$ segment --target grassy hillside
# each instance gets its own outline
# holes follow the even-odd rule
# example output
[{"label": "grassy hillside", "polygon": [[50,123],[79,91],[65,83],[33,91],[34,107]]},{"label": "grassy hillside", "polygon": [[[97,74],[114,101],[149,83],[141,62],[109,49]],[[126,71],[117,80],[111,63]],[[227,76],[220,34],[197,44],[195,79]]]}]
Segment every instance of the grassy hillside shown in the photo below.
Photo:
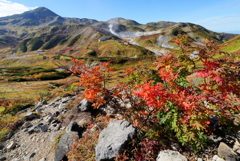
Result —
[{"label": "grassy hillside", "polygon": [[236,52],[240,52],[240,35],[238,36],[237,36],[229,40],[223,44],[224,46],[222,48],[223,51],[229,52],[231,53]]}]

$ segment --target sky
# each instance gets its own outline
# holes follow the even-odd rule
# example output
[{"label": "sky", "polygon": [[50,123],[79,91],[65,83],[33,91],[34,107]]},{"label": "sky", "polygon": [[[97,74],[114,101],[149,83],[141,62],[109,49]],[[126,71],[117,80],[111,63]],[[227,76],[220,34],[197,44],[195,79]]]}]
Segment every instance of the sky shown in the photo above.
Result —
[{"label": "sky", "polygon": [[86,18],[95,19],[99,21],[106,21],[112,18],[120,17],[137,21],[138,23],[145,24],[149,22],[167,21],[178,22],[188,22],[198,24],[210,30],[218,32],[240,33],[240,0],[0,0],[0,17],[20,13],[40,7],[46,7],[62,17],[67,17]]}]

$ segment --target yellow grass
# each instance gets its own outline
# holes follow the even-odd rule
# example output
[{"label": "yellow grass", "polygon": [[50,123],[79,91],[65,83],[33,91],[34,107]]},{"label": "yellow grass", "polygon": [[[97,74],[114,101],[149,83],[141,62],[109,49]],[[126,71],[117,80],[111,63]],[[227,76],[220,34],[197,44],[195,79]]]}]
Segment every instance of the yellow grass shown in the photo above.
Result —
[{"label": "yellow grass", "polygon": [[[44,81],[39,81],[19,82],[1,82],[0,85],[0,99],[32,99],[36,101],[39,97],[40,96],[54,94],[55,89],[57,92],[57,89],[51,87],[49,83],[50,82],[63,83],[71,85],[72,83],[77,81],[77,78],[75,77],[69,77],[69,78],[58,80],[50,81],[52,80]],[[64,89],[61,89],[61,91],[64,91]]]}]

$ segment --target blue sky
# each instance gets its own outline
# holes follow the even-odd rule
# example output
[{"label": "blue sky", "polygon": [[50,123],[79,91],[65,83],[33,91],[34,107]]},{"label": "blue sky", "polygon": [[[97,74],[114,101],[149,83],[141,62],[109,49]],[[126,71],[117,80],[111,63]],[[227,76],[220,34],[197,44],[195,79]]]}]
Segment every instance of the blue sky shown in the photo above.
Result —
[{"label": "blue sky", "polygon": [[122,17],[127,19],[131,19],[143,24],[150,22],[164,21],[183,22],[189,22],[201,25],[211,30],[219,32],[225,32],[240,33],[240,0],[166,0],[96,0],[0,0],[0,17],[16,13],[20,13],[37,7],[46,7],[63,17],[91,18],[102,21],[117,17]]}]

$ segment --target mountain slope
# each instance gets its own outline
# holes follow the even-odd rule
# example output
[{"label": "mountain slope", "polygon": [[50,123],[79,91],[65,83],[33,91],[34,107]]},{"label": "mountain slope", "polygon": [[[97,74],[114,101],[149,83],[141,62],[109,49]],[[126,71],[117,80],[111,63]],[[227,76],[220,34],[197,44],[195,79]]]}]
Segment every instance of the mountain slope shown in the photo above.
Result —
[{"label": "mountain slope", "polygon": [[240,35],[237,36],[229,40],[223,44],[224,46],[222,48],[224,51],[232,53],[235,52],[240,52]]},{"label": "mountain slope", "polygon": [[130,57],[144,55],[152,55],[152,52],[158,55],[177,48],[176,44],[172,43],[172,40],[184,35],[188,37],[190,42],[197,45],[202,45],[202,41],[206,39],[212,40],[219,44],[222,43],[237,35],[231,34],[225,34],[213,32],[204,28],[205,27],[190,23],[180,23],[160,21],[145,24],[141,24],[135,21],[117,17],[104,22],[91,19],[65,18],[60,16],[46,8],[42,7],[21,14],[0,18],[0,52],[2,52],[3,57],[13,53],[18,55],[31,53],[36,54],[38,50],[43,50],[49,52],[52,54],[63,54],[76,57]]}]

